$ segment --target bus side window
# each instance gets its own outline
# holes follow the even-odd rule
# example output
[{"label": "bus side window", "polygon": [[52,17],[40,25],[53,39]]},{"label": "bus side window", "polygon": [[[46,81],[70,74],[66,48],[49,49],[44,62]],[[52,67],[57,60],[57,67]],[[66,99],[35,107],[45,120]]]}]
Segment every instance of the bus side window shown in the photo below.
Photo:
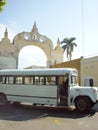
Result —
[{"label": "bus side window", "polygon": [[14,77],[8,77],[8,82],[9,84],[13,84],[14,82]]},{"label": "bus side window", "polygon": [[57,75],[56,77],[56,85],[58,85],[59,81],[59,79]]},{"label": "bus side window", "polygon": [[0,84],[2,84],[2,78],[4,77],[0,76]]},{"label": "bus side window", "polygon": [[47,79],[44,75],[43,80],[43,85],[46,85],[46,81]]},{"label": "bus side window", "polygon": [[49,86],[49,77],[45,77],[46,82],[45,80],[47,86],[48,84]]},{"label": "bus side window", "polygon": [[48,76],[48,81],[49,85],[55,85],[56,83],[56,77],[54,76],[50,76],[49,78]]},{"label": "bus side window", "polygon": [[16,77],[14,75],[13,84],[16,84]]},{"label": "bus side window", "polygon": [[25,84],[30,84],[30,77],[25,77]]},{"label": "bus side window", "polygon": [[23,79],[22,81],[23,77],[18,77],[17,75],[15,82],[15,84],[23,84]]}]

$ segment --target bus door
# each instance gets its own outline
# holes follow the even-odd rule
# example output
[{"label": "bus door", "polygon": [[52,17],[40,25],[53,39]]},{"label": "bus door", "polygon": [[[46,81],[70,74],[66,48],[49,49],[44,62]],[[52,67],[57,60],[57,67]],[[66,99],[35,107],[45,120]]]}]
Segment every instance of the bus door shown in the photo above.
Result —
[{"label": "bus door", "polygon": [[60,102],[60,106],[67,106],[68,104],[68,92],[69,84],[69,80],[68,76],[62,76],[61,78],[60,76],[61,84],[59,86],[59,92]]}]

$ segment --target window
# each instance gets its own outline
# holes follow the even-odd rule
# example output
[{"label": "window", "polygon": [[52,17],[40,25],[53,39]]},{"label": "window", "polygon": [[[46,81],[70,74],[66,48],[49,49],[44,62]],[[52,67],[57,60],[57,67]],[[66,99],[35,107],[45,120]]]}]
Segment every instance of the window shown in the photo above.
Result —
[{"label": "window", "polygon": [[77,85],[77,76],[72,75],[71,78],[71,82],[73,85]]},{"label": "window", "polygon": [[2,77],[0,75],[0,83],[2,83]]},{"label": "window", "polygon": [[57,85],[61,83],[63,79],[64,81],[65,77],[63,76],[0,76],[0,83],[7,84],[25,84],[23,85],[27,84],[42,85]]}]

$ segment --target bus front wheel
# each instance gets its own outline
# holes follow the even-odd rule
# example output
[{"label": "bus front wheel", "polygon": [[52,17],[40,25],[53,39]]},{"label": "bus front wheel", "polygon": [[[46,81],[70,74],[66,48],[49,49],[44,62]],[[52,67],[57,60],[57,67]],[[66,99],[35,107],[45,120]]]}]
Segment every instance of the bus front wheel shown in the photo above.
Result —
[{"label": "bus front wheel", "polygon": [[7,100],[5,95],[4,94],[0,94],[0,106],[3,106],[7,104]]},{"label": "bus front wheel", "polygon": [[75,101],[75,105],[76,109],[80,112],[89,112],[91,109],[91,100],[87,97],[78,97]]}]

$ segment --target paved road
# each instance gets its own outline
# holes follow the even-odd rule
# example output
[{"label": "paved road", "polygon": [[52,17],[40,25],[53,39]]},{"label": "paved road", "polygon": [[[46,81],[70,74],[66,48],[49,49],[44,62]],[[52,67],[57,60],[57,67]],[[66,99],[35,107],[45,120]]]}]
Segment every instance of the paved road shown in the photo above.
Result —
[{"label": "paved road", "polygon": [[38,107],[29,105],[25,105],[21,104],[23,105],[9,105],[8,107],[4,108],[0,108],[0,130],[98,130],[98,105],[97,105],[92,109],[90,113],[86,114],[81,114],[76,111],[76,110],[59,109],[48,107],[50,108],[44,107]]}]

